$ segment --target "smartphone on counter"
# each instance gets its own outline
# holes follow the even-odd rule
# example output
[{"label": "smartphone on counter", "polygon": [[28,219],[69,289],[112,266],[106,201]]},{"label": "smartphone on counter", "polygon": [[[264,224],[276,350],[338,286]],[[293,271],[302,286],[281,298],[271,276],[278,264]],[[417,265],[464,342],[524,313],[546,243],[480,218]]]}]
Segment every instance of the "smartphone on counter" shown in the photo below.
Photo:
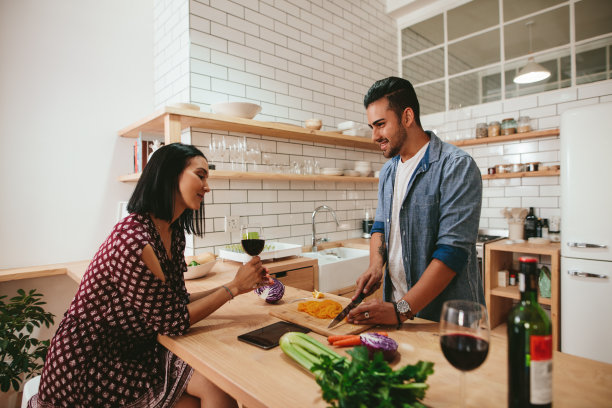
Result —
[{"label": "smartphone on counter", "polygon": [[307,333],[312,330],[309,329],[290,322],[280,321],[238,336],[238,340],[257,346],[264,349],[270,349],[279,345],[279,340],[282,335],[288,332],[298,332]]}]

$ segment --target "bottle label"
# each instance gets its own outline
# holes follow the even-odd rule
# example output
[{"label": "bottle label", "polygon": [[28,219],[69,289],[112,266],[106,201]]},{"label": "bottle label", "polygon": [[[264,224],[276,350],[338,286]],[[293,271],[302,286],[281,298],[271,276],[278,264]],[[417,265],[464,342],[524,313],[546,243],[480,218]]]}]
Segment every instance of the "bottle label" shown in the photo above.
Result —
[{"label": "bottle label", "polygon": [[530,400],[531,404],[548,404],[552,402],[552,335],[532,335],[530,338]]}]

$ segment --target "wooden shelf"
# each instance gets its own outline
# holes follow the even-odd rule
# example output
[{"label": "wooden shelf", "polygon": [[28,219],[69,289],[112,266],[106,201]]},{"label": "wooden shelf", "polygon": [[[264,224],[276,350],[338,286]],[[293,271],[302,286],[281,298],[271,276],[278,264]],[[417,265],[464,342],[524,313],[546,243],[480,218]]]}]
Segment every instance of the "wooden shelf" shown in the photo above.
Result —
[{"label": "wooden shelf", "polygon": [[[499,287],[500,286],[491,289],[491,294],[495,296],[512,299],[516,300],[520,300],[520,293],[517,286]],[[538,302],[546,305],[550,306],[552,302],[550,298],[546,298],[539,296],[538,298]]]},{"label": "wooden shelf", "polygon": [[558,128],[557,129],[553,129],[534,131],[521,133],[517,133],[510,135],[503,135],[492,137],[488,137],[476,139],[469,139],[450,142],[449,143],[459,146],[470,146],[484,144],[507,142],[521,140],[546,137],[559,136],[560,132]]},{"label": "wooden shelf", "polygon": [[[211,170],[209,178],[214,179],[251,180],[277,180],[300,181],[322,181],[345,182],[368,183],[377,183],[379,178],[373,177],[357,177],[339,176],[315,175],[282,174],[274,173],[252,172],[243,172],[219,170]],[[124,182],[137,182],[140,176],[140,173],[119,176],[119,181]]]},{"label": "wooden shelf", "polygon": [[555,169],[553,170],[548,170],[528,172],[503,173],[497,174],[483,174],[482,177],[483,180],[492,179],[516,178],[529,177],[536,177],[555,176],[560,175],[560,169]]},{"label": "wooden shelf", "polygon": [[293,140],[307,141],[311,142],[364,149],[376,151],[380,148],[368,138],[344,135],[340,133],[308,129],[293,125],[274,122],[265,122],[185,109],[166,107],[122,129],[118,133],[121,137],[137,138],[141,132],[155,132],[165,134],[165,143],[170,143],[180,141],[181,130],[191,127],[254,134]]}]

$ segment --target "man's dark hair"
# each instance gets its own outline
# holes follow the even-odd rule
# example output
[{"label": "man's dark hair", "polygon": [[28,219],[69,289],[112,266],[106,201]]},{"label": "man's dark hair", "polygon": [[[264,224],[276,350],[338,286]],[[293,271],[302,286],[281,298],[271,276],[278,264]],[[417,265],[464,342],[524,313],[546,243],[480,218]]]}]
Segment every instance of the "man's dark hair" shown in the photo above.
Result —
[{"label": "man's dark hair", "polygon": [[[157,149],[146,165],[139,179],[127,206],[128,212],[145,215],[149,213],[160,219],[171,222],[174,210],[174,200],[179,191],[179,178],[184,169],[188,166],[190,161],[193,157],[200,156],[207,159],[200,150],[193,146],[180,143],[173,143]],[[172,229],[181,229],[186,232],[195,234],[201,237],[205,231],[204,226],[204,200],[202,200],[199,210],[186,209],[172,225]]]},{"label": "man's dark hair", "polygon": [[389,103],[389,108],[394,111],[399,119],[401,119],[402,114],[406,107],[410,107],[413,111],[415,120],[418,126],[421,127],[419,102],[412,84],[408,80],[398,77],[390,77],[376,81],[370,88],[364,98],[364,107],[367,108],[372,103],[386,96]]}]

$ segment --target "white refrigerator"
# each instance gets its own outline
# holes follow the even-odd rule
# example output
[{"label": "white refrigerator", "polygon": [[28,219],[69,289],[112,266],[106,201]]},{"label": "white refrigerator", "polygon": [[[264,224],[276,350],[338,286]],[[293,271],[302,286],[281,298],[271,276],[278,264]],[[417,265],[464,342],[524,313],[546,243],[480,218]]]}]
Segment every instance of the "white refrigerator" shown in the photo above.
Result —
[{"label": "white refrigerator", "polygon": [[561,150],[561,273],[560,279],[561,293],[561,351],[567,353],[612,364],[612,103],[603,103],[569,110],[561,114],[560,138]]}]

